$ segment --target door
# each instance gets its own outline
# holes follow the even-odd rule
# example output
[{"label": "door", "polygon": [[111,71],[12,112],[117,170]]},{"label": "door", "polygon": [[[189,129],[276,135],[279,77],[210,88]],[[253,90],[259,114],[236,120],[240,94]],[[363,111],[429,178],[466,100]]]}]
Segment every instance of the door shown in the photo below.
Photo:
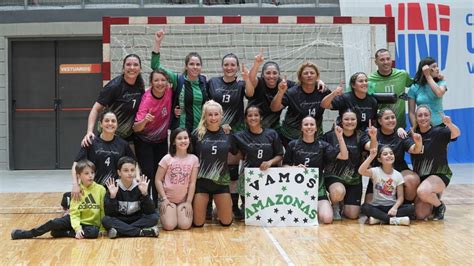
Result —
[{"label": "door", "polygon": [[[80,141],[86,131],[88,114],[102,85],[100,70],[101,54],[101,40],[42,40],[40,41],[11,41],[11,86],[12,104],[12,134],[11,169],[47,169],[70,168],[74,158],[80,147]],[[94,65],[93,71],[84,71],[83,66]],[[71,66],[68,68],[60,68],[63,66]]]}]

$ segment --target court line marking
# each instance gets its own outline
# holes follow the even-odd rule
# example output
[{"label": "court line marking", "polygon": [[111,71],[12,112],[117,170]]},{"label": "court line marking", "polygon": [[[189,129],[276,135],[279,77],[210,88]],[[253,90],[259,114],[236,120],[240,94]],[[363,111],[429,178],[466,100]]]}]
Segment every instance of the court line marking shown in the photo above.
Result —
[{"label": "court line marking", "polygon": [[283,248],[281,246],[274,236],[271,233],[268,229],[268,228],[265,227],[263,228],[267,235],[270,239],[275,247],[276,247],[280,254],[283,258],[286,261],[287,265],[293,266],[295,265],[290,258]]}]

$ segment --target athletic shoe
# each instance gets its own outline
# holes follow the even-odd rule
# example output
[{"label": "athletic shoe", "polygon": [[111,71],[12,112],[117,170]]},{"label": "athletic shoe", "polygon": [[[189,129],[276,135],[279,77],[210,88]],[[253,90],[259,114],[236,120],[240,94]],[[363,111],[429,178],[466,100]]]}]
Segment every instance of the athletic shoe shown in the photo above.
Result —
[{"label": "athletic shoe", "polygon": [[381,224],[381,221],[379,219],[372,217],[369,218],[369,223],[370,225]]},{"label": "athletic shoe", "polygon": [[392,225],[404,225],[408,226],[410,224],[410,220],[408,216],[405,216],[401,217],[391,217],[390,220],[389,224]]},{"label": "athletic shoe", "polygon": [[114,239],[117,238],[118,233],[116,229],[114,228],[110,228],[112,229],[108,230],[108,236],[110,239]]},{"label": "athletic shoe", "polygon": [[235,221],[236,220],[241,220],[243,219],[243,215],[240,209],[236,206],[232,208]]},{"label": "athletic shoe", "polygon": [[338,204],[332,206],[333,210],[333,220],[337,221],[342,220],[341,212],[340,207],[340,205]]},{"label": "athletic shoe", "polygon": [[149,237],[157,237],[159,234],[159,230],[157,226],[152,226],[154,227],[146,228],[142,229],[140,233],[140,236]]},{"label": "athletic shoe", "polygon": [[32,238],[34,237],[31,231],[24,230],[18,229],[14,229],[16,230],[12,230],[11,234],[11,238],[12,240],[19,239],[27,239]]},{"label": "athletic shoe", "polygon": [[444,219],[444,215],[446,210],[446,207],[444,203],[442,202],[441,201],[441,205],[433,208],[433,220],[437,221],[438,220],[442,220]]}]

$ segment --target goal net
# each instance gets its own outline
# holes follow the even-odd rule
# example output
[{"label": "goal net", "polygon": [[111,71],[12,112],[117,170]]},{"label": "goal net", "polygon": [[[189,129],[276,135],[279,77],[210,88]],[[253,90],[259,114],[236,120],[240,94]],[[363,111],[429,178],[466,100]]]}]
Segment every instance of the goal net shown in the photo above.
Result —
[{"label": "goal net", "polygon": [[[221,60],[224,55],[231,52],[237,55],[241,63],[250,69],[256,55],[262,52],[266,60],[276,61],[280,65],[281,75],[296,81],[296,70],[305,61],[314,62],[320,68],[321,78],[330,88],[334,88],[342,80],[347,81],[351,74],[358,71],[369,73],[375,69],[373,62],[375,51],[380,48],[388,48],[394,52],[394,41],[390,36],[393,20],[388,18],[350,17],[259,17],[146,17],[104,18],[104,82],[121,73],[123,58],[130,53],[138,54],[142,60],[143,75],[146,81],[150,72],[150,60],[154,39],[154,33],[161,28],[166,32],[161,48],[161,66],[176,72],[182,72],[184,67],[184,58],[190,52],[198,52],[203,60],[203,74],[209,78],[222,75]],[[343,36],[346,31],[358,33],[358,39],[348,39]]]}]

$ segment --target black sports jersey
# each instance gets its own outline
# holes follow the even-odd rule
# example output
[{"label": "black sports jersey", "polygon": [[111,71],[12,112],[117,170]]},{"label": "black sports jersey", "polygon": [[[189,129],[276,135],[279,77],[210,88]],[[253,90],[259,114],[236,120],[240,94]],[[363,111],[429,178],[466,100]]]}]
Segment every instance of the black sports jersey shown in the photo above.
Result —
[{"label": "black sports jersey", "polygon": [[448,165],[447,154],[448,145],[451,140],[451,132],[449,128],[443,125],[444,126],[439,126],[433,127],[425,133],[417,132],[421,134],[423,142],[423,154],[411,154],[411,157],[413,165],[413,169],[420,177],[430,175],[446,175],[450,180],[452,176],[452,172]]},{"label": "black sports jersey", "polygon": [[342,112],[349,108],[355,111],[357,116],[358,124],[357,128],[364,131],[368,126],[369,120],[372,120],[373,125],[374,124],[377,112],[377,101],[372,95],[368,95],[363,99],[357,98],[353,92],[347,92],[343,94],[335,97],[332,102],[332,110],[339,110],[339,115],[342,120]]},{"label": "black sports jersey", "polygon": [[[324,173],[324,177],[335,177],[341,180],[341,182],[347,185],[354,185],[358,184],[362,182],[362,178],[358,171],[359,168],[362,163],[363,159],[362,153],[363,153],[365,144],[370,141],[370,140],[366,133],[360,131],[356,131],[353,135],[348,137],[344,135],[343,136],[346,145],[349,153],[349,160],[341,160],[337,159],[333,161],[326,165]],[[323,139],[332,145],[337,149],[339,149],[339,145],[334,130],[331,130],[324,135]]]},{"label": "black sports jersey", "polygon": [[319,180],[318,197],[322,197],[326,195],[326,190],[324,182],[323,173],[324,166],[335,160],[339,151],[335,149],[332,145],[322,140],[316,140],[312,143],[305,143],[301,138],[292,141],[289,143],[284,157],[283,164],[296,166],[300,164],[304,165],[308,167],[317,167],[319,170]]},{"label": "black sports jersey", "polygon": [[244,127],[244,104],[243,100],[245,95],[245,85],[244,81],[239,81],[235,80],[229,83],[225,82],[222,77],[214,77],[209,80],[208,85],[208,97],[221,104],[224,113],[223,115],[222,124],[228,124],[232,127],[232,131],[236,132],[241,131]]},{"label": "black sports jersey", "polygon": [[282,103],[283,106],[289,106],[282,124],[281,132],[283,136],[289,139],[295,139],[299,138],[301,131],[300,131],[302,119],[308,115],[314,117],[316,121],[318,130],[318,134],[322,134],[322,119],[325,109],[320,106],[321,100],[331,92],[329,90],[321,94],[316,88],[313,93],[305,93],[300,85],[295,85],[287,90],[283,98]]},{"label": "black sports jersey", "polygon": [[214,132],[207,130],[207,131],[201,140],[198,140],[197,135],[193,135],[193,143],[196,155],[200,161],[200,165],[198,174],[198,178],[204,178],[209,179],[220,185],[230,185],[230,177],[227,163],[228,153],[237,154],[237,149],[231,134],[225,134],[222,128]]},{"label": "black sports jersey", "polygon": [[94,138],[91,145],[88,147],[81,147],[81,148],[74,161],[77,162],[81,160],[86,159],[94,163],[96,167],[96,171],[94,181],[99,184],[105,185],[107,180],[110,178],[118,179],[117,168],[117,163],[120,158],[124,156],[135,157],[127,142],[119,137],[115,136],[113,140],[109,141],[105,141],[99,137]]},{"label": "black sports jersey", "polygon": [[278,155],[283,155],[283,147],[278,135],[278,134],[274,129],[264,128],[261,134],[255,134],[251,132],[248,129],[234,134],[234,138],[238,149],[242,152],[244,156],[243,167],[260,167],[261,163],[269,160],[273,158]]},{"label": "black sports jersey", "polygon": [[[263,78],[258,77],[258,82],[255,88],[254,95],[250,97],[248,103],[248,107],[253,105],[259,107],[262,112],[262,119],[261,123],[263,128],[271,128],[275,129],[279,127],[280,123],[280,119],[281,111],[276,112],[272,112],[270,106],[272,101],[274,97],[278,91],[278,87],[279,81],[275,88],[268,88]],[[290,80],[287,80],[288,88],[290,88],[296,85],[296,83]]]},{"label": "black sports jersey", "polygon": [[[415,144],[414,140],[412,138],[408,137],[402,140],[398,135],[396,131],[389,135],[382,134],[382,130],[378,129],[377,133],[378,149],[379,151],[382,146],[386,145],[390,146],[394,153],[395,157],[395,161],[393,165],[394,169],[400,172],[409,169],[407,164],[404,158],[406,151],[407,153],[411,146]],[[372,162],[373,167],[381,166],[380,162],[376,158]]]},{"label": "black sports jersey", "polygon": [[136,113],[137,113],[141,100],[142,96],[144,93],[144,88],[140,87],[137,82],[133,85],[129,85],[124,79],[122,74],[112,80],[104,86],[99,95],[97,102],[106,107],[115,113],[117,117],[118,127],[116,133],[119,137],[125,138],[129,137],[133,132],[132,128],[134,123]]}]

